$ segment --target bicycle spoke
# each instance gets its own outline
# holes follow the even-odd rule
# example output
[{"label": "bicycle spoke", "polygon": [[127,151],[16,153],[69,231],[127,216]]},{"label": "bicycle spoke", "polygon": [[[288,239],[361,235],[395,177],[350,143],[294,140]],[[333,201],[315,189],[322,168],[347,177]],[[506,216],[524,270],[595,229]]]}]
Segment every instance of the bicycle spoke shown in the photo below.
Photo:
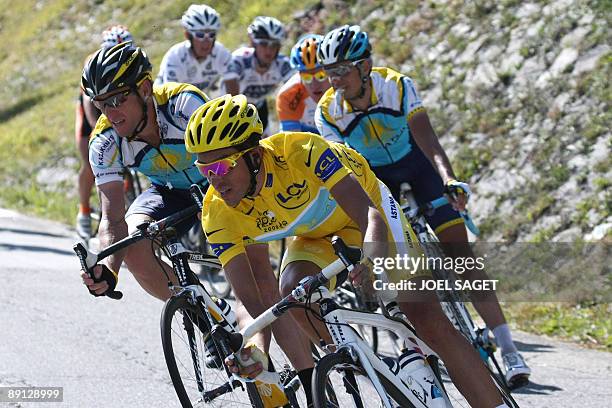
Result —
[{"label": "bicycle spoke", "polygon": [[[224,369],[210,368],[206,366],[206,349],[204,336],[198,327],[203,325],[195,309],[189,307],[189,313],[185,312],[185,308],[188,303],[185,299],[174,301],[178,304],[174,308],[165,307],[165,313],[172,313],[172,316],[163,316],[166,323],[164,338],[164,352],[168,346],[167,342],[171,344],[171,359],[174,363],[176,370],[170,370],[175,388],[177,379],[184,388],[185,397],[193,407],[205,406],[210,407],[221,407],[225,408],[232,407],[251,406],[246,390],[238,384],[233,390],[228,386],[230,381]],[[216,397],[205,403],[204,395]],[[195,370],[196,366],[200,372],[197,376]],[[193,358],[197,358],[197,364],[194,364]],[[165,359],[168,363],[168,354]],[[191,343],[189,337],[192,336]]]}]

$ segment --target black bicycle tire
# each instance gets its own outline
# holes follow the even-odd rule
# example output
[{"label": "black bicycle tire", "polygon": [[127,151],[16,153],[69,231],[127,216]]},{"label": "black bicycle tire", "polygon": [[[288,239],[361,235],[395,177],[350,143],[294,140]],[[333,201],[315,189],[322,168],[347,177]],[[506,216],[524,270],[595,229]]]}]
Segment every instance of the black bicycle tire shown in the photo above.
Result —
[{"label": "black bicycle tire", "polygon": [[[325,387],[327,380],[328,373],[337,365],[359,365],[354,363],[351,357],[344,352],[340,351],[325,356],[319,360],[314,369],[313,376],[313,400],[315,408],[325,408],[327,399],[325,394],[321,392]],[[382,375],[377,372],[378,377],[386,392],[402,407],[411,408],[415,408],[413,404],[391,383]]]},{"label": "black bicycle tire", "polygon": [[[189,303],[187,296],[176,296],[167,300],[162,311],[160,326],[161,326],[162,346],[166,363],[170,377],[182,407],[185,408],[192,408],[193,406],[186,391],[181,377],[178,368],[173,349],[171,331],[172,319],[176,312],[180,310],[187,310],[204,321],[205,317],[199,309]],[[252,406],[256,408],[264,408],[263,403],[254,383],[250,382],[246,384],[246,389]]]},{"label": "black bicycle tire", "polygon": [[497,376],[490,367],[487,367],[489,373],[501,396],[503,401],[508,407],[513,408],[520,408],[518,404],[514,399],[511,394],[511,392],[504,383]]}]

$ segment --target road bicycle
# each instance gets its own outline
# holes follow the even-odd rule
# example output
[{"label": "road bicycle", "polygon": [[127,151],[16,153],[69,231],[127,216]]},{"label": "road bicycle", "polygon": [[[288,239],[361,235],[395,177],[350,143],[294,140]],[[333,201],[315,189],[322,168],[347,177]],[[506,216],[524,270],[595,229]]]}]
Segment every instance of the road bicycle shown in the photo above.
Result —
[{"label": "road bicycle", "polygon": [[[212,354],[217,352],[223,357],[233,354],[222,340],[215,340],[212,349],[207,344],[214,327],[233,331],[232,322],[228,321],[225,310],[220,307],[221,302],[210,294],[190,268],[190,264],[195,263],[214,269],[221,269],[221,265],[217,258],[211,255],[187,251],[177,237],[174,226],[196,215],[202,206],[194,205],[157,222],[141,224],[134,233],[97,253],[90,251],[81,242],[73,246],[83,269],[95,280],[92,270],[93,266],[112,254],[146,238],[151,241],[153,251],[156,244],[171,261],[174,277],[166,276],[171,295],[163,309],[160,323],[163,349],[168,371],[182,407],[191,407],[204,405],[228,407],[250,405],[254,407],[264,407],[262,400],[268,390],[267,384],[276,382],[280,387],[288,402],[285,406],[297,408],[304,395],[298,395],[300,385],[296,372],[289,365],[275,362],[281,368],[278,372],[272,367],[266,378],[269,383],[264,383],[235,376],[222,364],[211,363]],[[120,291],[112,291],[105,295],[113,299],[121,299],[123,295]]]},{"label": "road bicycle", "polygon": [[[456,329],[460,331],[479,353],[490,372],[495,373],[494,377],[498,383],[505,388],[509,389],[502,369],[495,356],[496,346],[489,335],[490,330],[486,327],[480,327],[475,324],[466,306],[470,302],[469,295],[455,288],[456,275],[454,271],[441,267],[444,263],[435,263],[431,273],[435,279],[449,282],[448,289],[444,290],[438,290],[437,294],[444,312]],[[444,259],[445,255],[438,239],[425,220],[425,214],[431,214],[438,208],[449,203],[446,197],[442,197],[420,206],[416,203],[409,184],[403,183],[401,187],[402,207],[403,212],[417,236],[427,259]],[[466,210],[461,215],[466,226],[474,235],[478,236],[480,232]]]},{"label": "road bicycle", "polygon": [[[295,307],[304,308],[323,321],[327,327],[334,343],[325,347],[327,353],[315,365],[312,387],[315,407],[321,408],[345,406],[394,408],[398,407],[449,407],[453,406],[437,371],[438,357],[418,336],[414,329],[405,318],[393,317],[383,308],[383,314],[353,310],[338,306],[326,286],[330,279],[346,271],[351,271],[361,258],[361,250],[353,248],[349,249],[339,237],[333,237],[332,244],[338,259],[323,269],[318,274],[303,279],[291,293],[259,316],[250,324],[239,332],[231,333],[222,330],[220,337],[224,338],[232,352],[237,352],[257,333],[271,324],[290,309]],[[421,354],[422,358],[409,373],[401,372],[396,361],[379,357],[358,333],[356,325],[374,326],[398,333],[412,350]],[[513,398],[500,389],[500,393],[509,407],[516,407]],[[314,311],[311,306],[314,301],[319,304],[320,313]]]}]

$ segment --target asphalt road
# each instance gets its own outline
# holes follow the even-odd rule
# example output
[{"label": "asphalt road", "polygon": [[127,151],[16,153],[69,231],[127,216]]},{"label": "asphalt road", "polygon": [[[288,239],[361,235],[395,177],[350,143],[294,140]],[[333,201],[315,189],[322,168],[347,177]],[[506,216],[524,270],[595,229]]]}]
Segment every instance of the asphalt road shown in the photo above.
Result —
[{"label": "asphalt road", "polygon": [[[120,289],[125,293],[121,301],[91,297],[80,282],[78,261],[71,248],[74,241],[74,232],[62,225],[21,215],[0,209],[0,386],[48,386],[63,387],[63,403],[44,403],[41,407],[175,407],[179,406],[165,366],[159,332],[159,317],[163,304],[145,294],[126,270],[121,275]],[[515,336],[520,350],[533,370],[532,384],[515,393],[516,400],[524,407],[609,407],[612,399],[612,354],[590,350],[539,336],[518,332]],[[0,403],[1,406],[21,407],[40,406],[40,403]]]}]

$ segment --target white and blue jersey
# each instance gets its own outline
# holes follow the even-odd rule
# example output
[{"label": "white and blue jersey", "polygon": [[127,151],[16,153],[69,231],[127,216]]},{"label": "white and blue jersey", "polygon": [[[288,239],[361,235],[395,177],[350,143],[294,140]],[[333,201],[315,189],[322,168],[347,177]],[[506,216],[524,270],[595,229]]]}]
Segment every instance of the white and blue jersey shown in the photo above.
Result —
[{"label": "white and blue jersey", "polygon": [[206,185],[206,180],[195,166],[196,155],[186,151],[184,139],[184,134],[191,114],[208,100],[205,94],[191,84],[168,83],[161,86],[153,86],[154,102],[161,140],[160,145],[156,147],[139,140],[130,141],[119,136],[112,127],[111,123],[105,115],[101,115],[92,134],[89,145],[89,159],[95,177],[96,185],[123,180],[123,167],[132,167],[150,179],[153,185],[179,189],[188,189],[192,183]]},{"label": "white and blue jersey", "polygon": [[364,156],[372,167],[389,165],[403,158],[416,147],[408,125],[408,120],[417,112],[423,109],[422,102],[411,79],[389,68],[373,68],[370,76],[372,85],[371,105],[366,111],[355,111],[350,104],[342,97],[342,93],[338,92],[331,88],[320,98],[315,115],[315,122],[320,134],[326,139],[346,143]]},{"label": "white and blue jersey", "polygon": [[168,82],[174,82],[193,84],[208,95],[220,93],[219,88],[227,73],[232,54],[218,41],[216,41],[209,55],[202,60],[198,60],[192,52],[190,41],[186,40],[171,47],[164,56],[160,65],[160,71],[155,81],[155,85],[161,85]]},{"label": "white and blue jersey", "polygon": [[228,68],[228,72],[225,76],[225,80],[237,79],[240,86],[240,93],[245,95],[249,103],[253,104],[259,108],[265,101],[265,97],[271,93],[278,85],[283,83],[291,77],[294,72],[290,65],[289,57],[279,54],[265,73],[261,74],[256,71],[256,62],[254,48],[243,47],[236,50],[232,53],[232,59]]}]

